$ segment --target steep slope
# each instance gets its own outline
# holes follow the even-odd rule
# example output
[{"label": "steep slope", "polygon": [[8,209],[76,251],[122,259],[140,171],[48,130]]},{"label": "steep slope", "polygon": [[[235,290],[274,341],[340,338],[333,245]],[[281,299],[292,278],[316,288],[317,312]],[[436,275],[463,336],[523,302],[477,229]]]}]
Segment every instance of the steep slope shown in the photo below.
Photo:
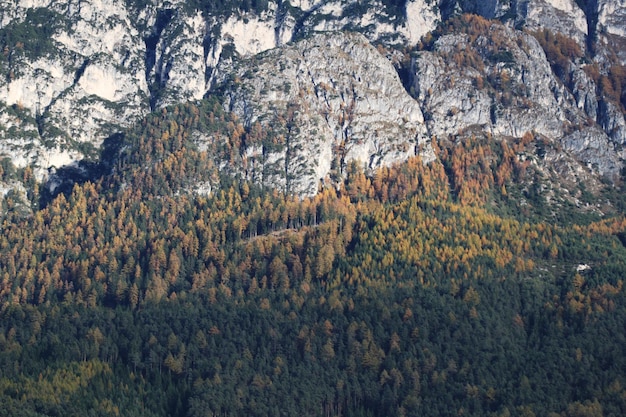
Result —
[{"label": "steep slope", "polygon": [[293,6],[286,2],[263,2],[254,7],[236,2],[225,2],[219,7],[213,3],[191,2],[166,2],[148,3],[137,1],[111,0],[83,1],[76,4],[53,0],[12,1],[4,0],[0,4],[0,43],[3,51],[0,64],[0,152],[10,157],[16,166],[35,165],[38,178],[42,178],[49,167],[65,165],[92,155],[104,139],[119,131],[151,110],[178,102],[202,98],[216,75],[217,63],[239,56],[249,56],[305,36],[315,30],[351,29],[367,33],[370,40],[385,40],[399,44],[416,42],[422,34],[433,28],[436,17],[432,9],[421,1],[411,2],[406,6],[412,16],[406,20],[404,8],[396,9],[376,1],[362,3],[357,7],[349,2],[299,2]]},{"label": "steep slope", "polygon": [[[48,168],[71,165],[84,158],[94,158],[103,141],[114,136],[147,113],[175,103],[200,99],[218,83],[222,84],[234,68],[243,80],[241,68],[253,61],[241,61],[262,52],[306,38],[318,31],[359,31],[370,42],[405,51],[417,44],[422,36],[461,13],[468,12],[504,21],[509,31],[503,32],[505,59],[511,54],[524,65],[516,70],[503,61],[493,62],[481,50],[476,50],[485,67],[472,74],[457,74],[457,86],[444,94],[445,100],[417,95],[422,112],[435,118],[427,124],[430,134],[453,133],[474,123],[488,121],[490,133],[521,136],[539,115],[537,130],[557,146],[571,150],[571,155],[610,177],[620,171],[620,147],[626,142],[625,93],[623,1],[533,0],[529,1],[423,0],[408,1],[372,0],[359,2],[343,0],[211,2],[195,1],[92,0],[71,3],[54,0],[0,1],[0,8],[0,108],[0,154],[9,158],[17,168],[32,166],[39,181],[50,175]],[[540,33],[545,29],[574,40],[582,55],[554,63],[550,55],[551,72],[532,40],[512,28]],[[528,96],[512,91],[503,95],[498,84],[472,92],[468,81],[478,75],[487,80],[501,70],[515,72],[513,82],[520,87],[531,76],[530,84],[543,86]],[[448,77],[436,60],[420,65],[418,94],[429,82],[435,92],[443,89]],[[472,93],[480,116],[464,110],[443,120],[440,116],[461,110]],[[458,29],[458,42],[471,48],[483,48],[467,41],[463,27]],[[438,40],[436,46],[450,49],[457,38],[451,37]],[[312,193],[311,176],[296,188]],[[535,101],[537,105],[519,112],[514,106]],[[328,170],[316,167],[314,176],[323,178]],[[529,52],[511,44],[518,41],[530,46]],[[315,125],[317,121],[306,121],[299,112],[299,123]],[[365,150],[357,159],[366,160],[372,154]],[[510,97],[508,105],[494,96]],[[395,112],[387,124],[397,125]],[[422,71],[432,64],[431,77]],[[363,89],[361,99],[370,93]]]},{"label": "steep slope", "polygon": [[127,13],[123,1],[111,0],[92,2],[71,3],[40,0],[29,2],[4,2],[0,5],[2,26],[0,35],[4,50],[0,62],[0,70],[4,76],[0,81],[0,146],[3,154],[9,155],[17,167],[32,164],[41,168],[64,165],[81,158],[99,145],[104,138],[133,122],[147,110],[148,90],[144,75],[145,71],[141,38]]},{"label": "steep slope", "polygon": [[[412,60],[412,90],[428,116],[427,125],[431,134],[442,137],[457,134],[470,127],[475,127],[497,138],[508,137],[520,138],[527,134],[533,135],[544,143],[538,151],[538,165],[550,170],[556,168],[555,161],[565,162],[560,168],[564,176],[575,175],[581,180],[588,180],[591,171],[610,178],[618,178],[621,168],[620,153],[615,149],[624,139],[610,137],[595,122],[598,105],[595,95],[595,87],[585,72],[566,60],[572,69],[564,75],[576,77],[577,94],[573,94],[554,73],[542,47],[533,36],[478,17],[466,16],[452,22],[450,30],[446,31],[425,50],[416,52]],[[465,26],[461,32],[457,26]]]},{"label": "steep slope", "polygon": [[594,41],[597,43],[597,52],[600,56],[604,56],[609,59],[616,57],[621,65],[626,65],[626,1],[622,0],[596,0],[587,2],[588,13],[595,37]]},{"label": "steep slope", "polygon": [[532,0],[520,1],[498,0],[483,1],[477,0],[442,0],[440,4],[441,14],[444,20],[462,13],[468,13],[477,14],[489,19],[495,18],[512,22],[516,28],[526,28],[532,30],[544,28],[557,32],[576,40],[581,47],[591,47],[598,56],[603,57],[613,54],[618,56],[622,64],[624,64],[624,42],[626,38],[624,14],[626,3],[622,0]]},{"label": "steep slope", "polygon": [[419,153],[428,161],[434,159],[419,105],[405,91],[391,63],[376,50],[363,35],[344,33],[324,33],[315,35],[289,46],[243,61],[233,68],[227,78],[220,80],[219,94],[223,95],[225,107],[239,116],[246,128],[264,134],[264,138],[249,136],[238,147],[241,162],[233,165],[243,167],[244,177],[289,192],[303,195],[316,193],[320,180],[324,182],[341,177],[352,159],[369,170],[404,160]]},{"label": "steep slope", "polygon": [[[610,39],[587,14],[590,37],[577,38],[579,10],[607,10],[601,21],[617,34],[621,22],[608,23],[612,1],[440,1],[303,1],[87,0],[65,4],[50,0],[0,0],[4,100],[10,89],[26,101],[3,106],[0,167],[0,416],[333,416],[626,416],[626,200],[620,180],[624,139],[624,72]],[[37,171],[94,153],[104,138],[100,158],[57,171],[56,179],[71,168],[84,178],[38,205]],[[107,17],[120,44],[136,48],[127,55],[66,28],[83,15]],[[411,45],[411,18],[402,12],[419,7],[425,22],[440,11],[447,21],[406,53],[385,47]],[[45,114],[31,101],[50,84],[62,85],[50,93]],[[118,104],[126,103],[120,119],[99,109]],[[464,10],[502,19],[505,23],[468,15],[456,16]],[[114,82],[140,77],[134,91]],[[532,9],[536,22],[521,30]],[[61,102],[76,121],[62,118]],[[67,60],[69,70],[53,70]]]},{"label": "steep slope", "polygon": [[[623,330],[626,319],[624,215],[608,218],[558,216],[538,219],[519,210],[503,216],[485,204],[500,187],[513,191],[514,172],[524,168],[506,142],[467,140],[440,152],[441,159],[425,165],[418,157],[392,168],[380,168],[372,179],[353,169],[338,193],[330,187],[312,197],[298,198],[264,190],[256,184],[221,176],[218,191],[202,197],[184,191],[187,178],[213,177],[204,153],[191,144],[190,128],[238,129],[218,103],[204,102],[203,107],[182,104],[148,116],[128,135],[114,174],[122,183],[103,181],[81,183],[26,219],[10,213],[2,222],[0,237],[0,413],[14,417],[39,415],[166,416],[346,416],[537,415],[574,416],[623,415],[626,408],[626,344]],[[519,198],[502,196],[500,212],[516,207]],[[541,204],[534,190],[529,190],[527,208]]]}]

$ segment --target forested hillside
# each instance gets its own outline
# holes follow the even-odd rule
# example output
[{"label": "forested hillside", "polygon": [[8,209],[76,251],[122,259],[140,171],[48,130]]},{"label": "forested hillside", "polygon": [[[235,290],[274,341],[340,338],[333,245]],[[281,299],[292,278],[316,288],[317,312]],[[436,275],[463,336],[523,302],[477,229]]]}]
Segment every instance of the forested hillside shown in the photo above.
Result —
[{"label": "forested hillside", "polygon": [[[607,185],[595,195],[580,189],[585,206],[576,207],[554,190],[547,190],[531,160],[520,157],[538,144],[530,134],[521,139],[495,141],[487,135],[467,133],[433,142],[438,159],[426,166],[418,157],[367,176],[353,163],[340,187],[322,187],[315,197],[300,199],[220,174],[245,142],[256,141],[270,147],[281,139],[244,126],[218,102],[210,100],[162,109],[123,134],[115,148],[105,148],[106,158],[90,167],[92,178],[51,194],[41,192],[28,169],[15,170],[7,160],[1,165],[4,182],[19,177],[27,185],[32,215],[14,193],[6,196],[0,248],[0,416],[280,416],[438,416],[442,415],[507,416],[617,416],[626,414],[626,298],[622,280],[626,269],[626,224],[619,185]],[[227,139],[197,145],[197,132]],[[214,166],[214,156],[220,155],[226,166]]]}]

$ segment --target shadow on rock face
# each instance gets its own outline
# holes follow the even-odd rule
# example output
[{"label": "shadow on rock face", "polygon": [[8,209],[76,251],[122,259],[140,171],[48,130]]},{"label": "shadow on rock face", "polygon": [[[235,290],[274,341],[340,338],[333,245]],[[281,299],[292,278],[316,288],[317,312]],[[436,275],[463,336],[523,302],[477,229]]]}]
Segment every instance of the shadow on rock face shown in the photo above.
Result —
[{"label": "shadow on rock face", "polygon": [[93,182],[97,182],[101,180],[106,176],[112,173],[115,161],[124,143],[125,134],[121,133],[115,133],[104,140],[101,146],[99,158],[95,161],[82,160],[74,163],[57,168],[50,168],[48,178],[41,190],[39,200],[39,207],[44,208],[56,197],[60,194],[70,195],[75,184],[82,184],[89,181]]}]

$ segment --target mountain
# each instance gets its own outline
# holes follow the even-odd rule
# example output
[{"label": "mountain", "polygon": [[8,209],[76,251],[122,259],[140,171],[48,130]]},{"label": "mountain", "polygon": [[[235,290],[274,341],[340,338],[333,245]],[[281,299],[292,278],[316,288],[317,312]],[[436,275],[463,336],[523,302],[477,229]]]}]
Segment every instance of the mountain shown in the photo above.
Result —
[{"label": "mountain", "polygon": [[379,417],[390,416],[589,417],[626,415],[626,196],[624,192],[624,3],[616,0],[399,1],[129,0],[0,0],[0,412],[0,416],[296,416]]},{"label": "mountain", "polygon": [[[229,60],[234,55],[248,56],[284,44],[313,30],[341,29],[351,24],[357,27],[371,26],[375,21],[369,11],[372,6],[357,8],[355,18],[343,18],[343,9],[350,5],[301,3],[299,7],[271,2],[240,10],[236,1],[217,5],[188,2],[148,3],[112,0],[74,3],[53,1],[3,2],[1,20],[3,49],[1,91],[3,138],[3,153],[9,155],[17,166],[36,165],[40,179],[49,166],[59,167],[93,154],[104,139],[128,126],[150,111],[176,102],[203,98],[215,77],[218,63]],[[374,37],[397,32],[389,22],[372,33]],[[414,34],[414,42],[423,32]],[[316,25],[327,20],[328,24]]]},{"label": "mountain", "polygon": [[[352,157],[371,167],[394,162],[414,153],[415,144],[433,136],[454,135],[473,125],[496,137],[521,137],[529,131],[556,150],[545,162],[548,172],[556,159],[565,160],[559,177],[574,173],[581,178],[619,178],[626,125],[624,118],[624,28],[620,1],[526,1],[522,2],[426,1],[328,1],[166,2],[106,0],[71,3],[48,0],[3,1],[0,10],[0,41],[4,50],[0,62],[0,150],[18,169],[31,165],[37,179],[55,178],[55,169],[97,159],[103,142],[118,135],[148,113],[175,103],[217,95],[245,121],[244,128],[250,128],[250,118],[268,121],[262,127],[272,124],[277,112],[296,111],[295,123],[305,125],[296,141],[308,144],[311,129],[319,130],[321,160],[311,159],[313,148],[308,145],[294,155],[271,153],[272,165],[289,158],[284,174],[271,174],[261,180],[301,194],[312,194],[328,174],[334,159],[341,163],[334,169],[339,176]],[[274,82],[266,75],[298,70],[290,67],[320,65],[306,89],[301,75],[286,75],[293,90],[275,98]],[[319,89],[330,81],[340,83],[326,96],[349,93],[354,97],[323,104]],[[401,152],[392,156],[379,147],[391,137],[407,136]],[[326,52],[329,38],[336,38],[338,47],[347,53],[346,63]],[[350,122],[338,119],[351,100],[371,107],[357,106]],[[461,13],[473,13],[496,21],[490,23],[462,22]],[[258,159],[258,148],[240,149],[240,157]],[[315,32],[359,32],[363,37],[340,35],[315,36]],[[388,65],[375,57],[368,42],[378,46]],[[239,87],[225,88],[224,81],[235,78],[242,81]],[[258,166],[242,173],[248,177],[261,178]],[[306,49],[321,51],[300,57],[290,56]],[[351,66],[363,69],[356,75],[341,72]],[[240,106],[251,102],[256,114],[252,115]],[[384,135],[375,141],[365,138],[373,131]],[[259,70],[265,82],[245,68]],[[345,139],[362,145],[348,149]],[[320,115],[333,121],[319,122]],[[403,90],[413,95],[412,102]]]},{"label": "mountain", "polygon": [[[98,179],[78,182],[25,213],[15,192],[5,195],[0,247],[0,414],[14,417],[98,414],[105,416],[324,416],[552,415],[561,417],[620,415],[626,410],[626,346],[624,342],[626,261],[624,195],[608,186],[595,196],[580,183],[580,207],[544,188],[539,168],[523,156],[534,151],[533,137],[494,140],[477,130],[429,143],[436,158],[426,164],[419,155],[372,172],[356,163],[347,165],[344,177],[314,195],[297,197],[243,176],[234,144],[259,134],[255,129],[246,132],[239,117],[216,98],[167,107],[144,118],[105,151],[115,155],[110,165],[92,168]],[[37,185],[30,170],[19,172],[32,199]],[[603,199],[611,202],[614,211],[594,209]],[[217,166],[212,160],[231,161],[234,167]]]},{"label": "mountain", "polygon": [[[598,97],[594,80],[586,72],[587,66],[578,67],[571,62],[582,59],[582,48],[571,39],[542,29],[534,34],[515,30],[499,23],[468,15],[459,19],[454,19],[432,43],[413,53],[410,74],[412,91],[428,116],[427,126],[430,134],[440,137],[453,137],[464,130],[471,129],[499,140],[531,135],[537,148],[524,156],[543,171],[546,178],[555,176],[557,186],[583,182],[591,184],[595,173],[615,181],[621,176],[623,155],[622,150],[623,133],[617,130],[603,130],[599,123],[606,115],[604,111],[609,99]],[[570,48],[570,56],[561,55],[564,61],[563,66],[546,58],[546,54],[562,54],[566,48]],[[563,42],[555,52],[541,48]],[[623,119],[623,113],[618,113],[618,119]],[[610,106],[621,106],[618,102]]]},{"label": "mountain", "polygon": [[391,63],[384,57],[360,34],[325,32],[237,63],[226,77],[216,80],[226,108],[237,115],[246,129],[265,132],[270,138],[245,141],[238,149],[241,160],[235,162],[235,166],[243,166],[245,178],[301,195],[316,194],[320,181],[330,184],[330,177],[342,178],[350,161],[355,161],[372,171],[381,166],[389,166],[420,153],[426,163],[434,159],[421,109],[404,89]]}]

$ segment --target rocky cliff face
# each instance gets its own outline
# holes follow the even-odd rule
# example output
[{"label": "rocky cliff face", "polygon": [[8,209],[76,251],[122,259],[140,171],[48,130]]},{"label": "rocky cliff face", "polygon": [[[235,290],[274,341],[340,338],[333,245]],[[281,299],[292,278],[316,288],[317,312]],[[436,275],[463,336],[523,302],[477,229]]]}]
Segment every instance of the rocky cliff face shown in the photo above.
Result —
[{"label": "rocky cliff face", "polygon": [[[624,0],[540,0],[520,1],[432,0],[394,1],[300,0],[292,1],[220,2],[219,10],[214,2],[163,0],[87,0],[73,3],[56,0],[0,0],[0,140],[0,152],[20,167],[33,165],[38,179],[46,176],[49,169],[97,155],[100,144],[150,111],[180,101],[201,99],[211,89],[223,86],[231,73],[242,79],[242,84],[228,89],[227,103],[245,119],[264,123],[293,108],[301,131],[311,128],[320,131],[319,146],[332,152],[305,169],[308,180],[287,185],[288,174],[279,186],[308,193],[315,189],[314,182],[327,175],[339,149],[339,173],[346,160],[353,158],[373,167],[415,152],[414,145],[430,135],[451,134],[472,124],[481,125],[489,134],[518,136],[531,129],[567,150],[600,173],[612,176],[621,168],[619,148],[626,140],[626,126],[623,109],[626,97],[621,91],[620,65],[626,64]],[[402,50],[410,49],[441,22],[466,11],[501,20],[506,25],[491,29],[504,39],[500,52],[491,50],[488,38],[470,39],[462,29],[437,39],[434,50],[424,50],[414,57],[411,83],[404,83],[407,90],[413,87],[417,102],[405,102],[405,94],[389,66],[375,61],[357,62],[370,57],[372,49],[364,41]],[[537,44],[526,32],[547,29],[576,40],[586,59],[570,59],[567,74],[556,74]],[[357,31],[364,37],[337,36],[341,43],[327,46],[348,56],[345,61],[360,70],[361,80],[341,71],[340,61],[321,46],[308,45],[318,54],[296,58],[291,42],[309,38],[319,31]],[[251,76],[242,68],[249,64],[261,72],[279,69],[281,54],[291,91],[273,81]],[[474,52],[483,67],[454,65],[445,58],[461,47]],[[313,68],[316,78],[306,81],[297,68],[311,65],[311,59],[329,64],[325,67]],[[338,117],[353,105],[349,127]],[[254,60],[247,59],[277,47],[285,47],[284,52],[271,52]],[[358,145],[359,140],[368,143],[378,131],[378,145]],[[342,147],[342,139],[354,138],[353,147]],[[612,97],[607,98],[605,86],[611,86]],[[426,116],[425,128],[420,121],[422,111]],[[393,135],[407,133],[407,137],[391,139]],[[384,80],[385,87],[375,85],[375,80]],[[595,76],[587,67],[595,63]],[[250,158],[258,151],[250,147]],[[255,108],[243,110],[244,103]],[[326,98],[321,94],[327,84]],[[380,111],[387,105],[392,111]]]},{"label": "rocky cliff face", "polygon": [[226,109],[237,114],[249,130],[260,129],[270,134],[262,143],[244,143],[240,149],[245,176],[269,186],[274,185],[286,191],[303,195],[316,193],[319,181],[328,182],[333,175],[342,176],[350,161],[356,161],[362,168],[371,169],[405,160],[412,155],[422,154],[426,162],[434,158],[419,105],[405,91],[391,63],[372,46],[363,35],[338,32],[316,34],[294,44],[240,62],[226,78],[218,80],[219,89],[224,96]]},{"label": "rocky cliff face", "polygon": [[112,0],[73,3],[40,0],[12,2],[7,0],[0,3],[4,55],[0,62],[2,77],[0,87],[0,152],[10,156],[17,166],[33,164],[41,168],[68,164],[97,147],[103,138],[133,122],[148,109],[148,89],[145,76],[146,71],[140,34],[133,25],[122,1]]},{"label": "rocky cliff face", "polygon": [[270,2],[261,10],[200,10],[182,1],[137,2],[120,0],[91,0],[74,3],[54,0],[1,0],[0,5],[0,26],[4,56],[0,61],[0,152],[10,157],[17,166],[37,165],[40,178],[50,166],[61,166],[80,159],[99,146],[103,139],[120,130],[151,110],[177,102],[202,98],[217,74],[218,64],[240,56],[250,56],[305,36],[313,31],[349,28],[367,33],[370,40],[385,39],[395,43],[413,43],[434,26],[436,18],[433,8],[422,1],[409,2],[406,7],[410,17],[401,21],[386,14],[382,3],[373,1],[357,5],[342,1]]},{"label": "rocky cliff face", "polygon": [[626,66],[626,24],[626,1],[622,0],[596,0],[589,2],[590,15],[592,16],[591,22],[595,24],[593,28],[593,33],[597,37],[596,41],[599,47],[597,53],[602,56],[607,53],[614,53],[621,64]]},{"label": "rocky cliff face", "polygon": [[533,36],[495,22],[490,23],[477,18],[467,20],[468,25],[477,27],[471,34],[447,33],[435,41],[430,51],[417,52],[412,60],[412,90],[428,117],[427,125],[430,133],[440,137],[455,135],[467,128],[475,126],[495,137],[521,137],[528,133],[546,139],[564,152],[570,152],[576,159],[602,175],[617,177],[621,168],[620,155],[615,150],[615,142],[593,122],[598,112],[598,104],[593,83],[582,70],[576,71],[578,98],[554,75],[543,49]]}]

